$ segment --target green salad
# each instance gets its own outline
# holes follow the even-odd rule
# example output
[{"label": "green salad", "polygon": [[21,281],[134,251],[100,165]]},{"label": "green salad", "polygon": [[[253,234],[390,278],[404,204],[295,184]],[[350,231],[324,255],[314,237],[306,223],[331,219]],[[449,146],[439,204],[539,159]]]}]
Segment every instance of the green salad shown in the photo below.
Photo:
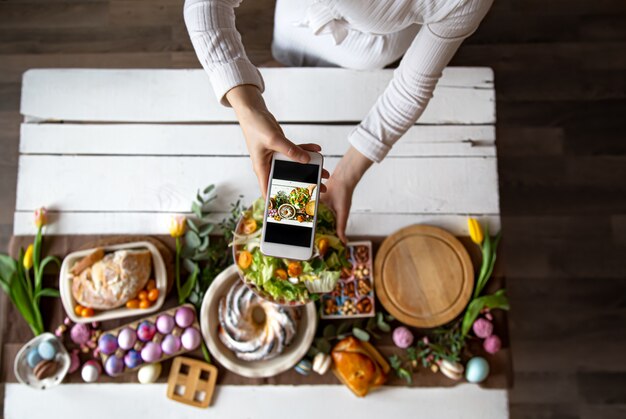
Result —
[{"label": "green salad", "polygon": [[316,300],[320,293],[329,292],[334,288],[340,276],[342,268],[350,268],[345,247],[336,235],[336,226],[334,214],[326,205],[320,203],[318,208],[314,255],[309,261],[294,261],[262,255],[260,248],[261,232],[264,219],[264,200],[260,197],[253,204],[250,210],[245,211],[234,235],[233,243],[235,260],[246,281],[253,284],[258,289],[272,297],[276,302],[298,304]]}]

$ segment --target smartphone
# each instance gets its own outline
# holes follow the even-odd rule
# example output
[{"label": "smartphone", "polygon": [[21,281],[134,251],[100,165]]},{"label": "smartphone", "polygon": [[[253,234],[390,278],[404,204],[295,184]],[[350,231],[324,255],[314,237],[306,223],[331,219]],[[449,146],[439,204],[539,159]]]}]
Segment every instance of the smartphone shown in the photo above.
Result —
[{"label": "smartphone", "polygon": [[323,156],[315,152],[308,152],[310,156],[310,162],[306,164],[294,162],[284,155],[278,153],[274,153],[271,166],[265,210],[265,220],[263,224],[262,237],[260,249],[264,255],[298,260],[307,260],[312,258],[319,197],[319,192],[323,167]]}]

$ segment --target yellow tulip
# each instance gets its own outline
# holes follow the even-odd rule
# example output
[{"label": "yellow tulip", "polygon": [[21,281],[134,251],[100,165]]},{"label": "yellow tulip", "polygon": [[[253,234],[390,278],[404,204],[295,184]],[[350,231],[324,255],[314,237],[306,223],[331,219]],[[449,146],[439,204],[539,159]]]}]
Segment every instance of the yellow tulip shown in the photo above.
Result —
[{"label": "yellow tulip", "polygon": [[470,236],[473,242],[479,245],[481,245],[484,239],[483,231],[481,226],[477,219],[473,218],[468,218],[468,227]]},{"label": "yellow tulip", "polygon": [[40,228],[47,224],[47,212],[46,208],[42,207],[34,211],[34,223],[37,228]]},{"label": "yellow tulip", "polygon": [[23,261],[23,265],[26,270],[28,270],[32,268],[33,264],[33,253],[34,247],[33,249],[33,244],[30,244],[27,248],[24,255]]},{"label": "yellow tulip", "polygon": [[171,216],[169,230],[171,236],[175,238],[181,237],[185,233],[186,227],[186,217],[182,215]]}]

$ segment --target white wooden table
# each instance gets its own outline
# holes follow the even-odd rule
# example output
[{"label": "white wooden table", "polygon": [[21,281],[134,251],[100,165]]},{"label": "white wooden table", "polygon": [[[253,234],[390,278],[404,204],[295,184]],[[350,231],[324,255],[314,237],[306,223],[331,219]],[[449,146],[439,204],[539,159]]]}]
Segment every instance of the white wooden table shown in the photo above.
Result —
[{"label": "white wooden table", "polygon": [[[14,228],[14,235],[32,234],[32,210],[44,205],[52,211],[48,234],[166,234],[170,214],[187,212],[197,189],[214,182],[219,188],[215,207],[218,218],[241,193],[249,203],[260,194],[233,111],[218,105],[202,70],[30,70],[24,74],[21,111],[24,116],[21,132],[18,184]],[[489,223],[493,232],[500,226],[495,143],[495,96],[492,70],[485,68],[448,68],[435,91],[435,95],[423,117],[401,140],[382,164],[374,165],[356,190],[347,235],[385,236],[408,224],[425,223],[441,226],[458,235],[466,234],[466,216],[471,215]],[[348,407],[354,416],[370,417],[373,412],[400,417],[460,417],[507,418],[507,390],[485,390],[466,384],[453,389],[419,389],[387,388],[359,401],[341,386],[221,386],[211,410],[197,410],[166,400],[164,385],[65,385],[41,394],[16,384],[8,384],[5,396],[5,418],[84,417],[86,411],[91,418],[153,414],[160,418],[165,410],[177,417],[294,417],[319,417],[319,410],[303,408],[324,401],[329,417],[342,416]],[[262,69],[267,88],[266,102],[293,141],[321,143],[330,172],[348,146],[347,134],[364,116],[391,78],[391,70],[361,72],[339,69],[280,69]],[[101,400],[113,400],[111,411],[93,408]]]}]

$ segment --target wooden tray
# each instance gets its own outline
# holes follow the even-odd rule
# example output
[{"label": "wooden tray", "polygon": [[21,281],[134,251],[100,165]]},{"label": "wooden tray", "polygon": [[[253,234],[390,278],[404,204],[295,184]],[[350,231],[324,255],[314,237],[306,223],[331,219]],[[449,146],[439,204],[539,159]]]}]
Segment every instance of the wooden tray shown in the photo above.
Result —
[{"label": "wooden tray", "polygon": [[400,321],[408,325],[421,328],[432,328],[448,323],[461,313],[470,299],[474,283],[474,272],[471,260],[462,243],[449,233],[439,228],[425,225],[414,225],[400,230],[391,235],[382,243],[375,260],[374,272],[375,289],[380,301],[387,311]]}]

